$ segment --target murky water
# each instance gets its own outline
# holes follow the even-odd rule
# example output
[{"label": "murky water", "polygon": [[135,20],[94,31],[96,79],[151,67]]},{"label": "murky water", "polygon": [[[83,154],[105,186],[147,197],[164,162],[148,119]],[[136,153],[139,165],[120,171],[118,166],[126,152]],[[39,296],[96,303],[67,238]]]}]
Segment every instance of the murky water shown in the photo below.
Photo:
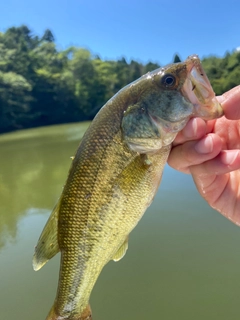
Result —
[{"label": "murky water", "polygon": [[[180,320],[196,320],[209,319],[214,320],[239,319],[240,275],[240,229],[226,220],[208,206],[198,195],[190,176],[181,174],[166,167],[162,183],[154,202],[130,237],[129,249],[125,257],[118,263],[110,262],[104,269],[92,293],[91,304],[93,310],[94,320],[145,320],[149,319]],[[70,156],[74,155],[76,149],[87,124],[74,124],[29,130],[0,136],[0,319],[9,320],[44,320],[54,300],[58,280],[59,254],[38,272],[32,270],[32,254],[39,235],[51,211],[59,196],[71,162]]]}]

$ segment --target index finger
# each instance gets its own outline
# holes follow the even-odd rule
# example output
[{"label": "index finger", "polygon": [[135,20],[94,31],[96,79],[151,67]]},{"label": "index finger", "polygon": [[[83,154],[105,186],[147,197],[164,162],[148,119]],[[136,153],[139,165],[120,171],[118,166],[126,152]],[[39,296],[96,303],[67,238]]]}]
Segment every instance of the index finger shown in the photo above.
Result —
[{"label": "index finger", "polygon": [[173,146],[175,146],[183,143],[187,141],[195,140],[199,139],[205,135],[206,133],[207,127],[206,123],[203,119],[199,118],[194,118],[190,119],[184,128],[180,131],[176,137],[173,142]]}]

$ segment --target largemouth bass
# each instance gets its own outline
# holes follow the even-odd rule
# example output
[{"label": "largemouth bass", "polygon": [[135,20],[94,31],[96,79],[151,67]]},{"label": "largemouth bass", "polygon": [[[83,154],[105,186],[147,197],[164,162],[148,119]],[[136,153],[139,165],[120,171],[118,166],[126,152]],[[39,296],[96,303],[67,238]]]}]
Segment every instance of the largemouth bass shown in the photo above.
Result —
[{"label": "largemouth bass", "polygon": [[46,320],[83,320],[92,319],[89,300],[92,289],[103,267],[111,260],[118,261],[123,257],[128,247],[128,235],[136,225],[152,201],[159,186],[163,170],[171,148],[171,144],[177,134],[186,124],[191,117],[200,117],[207,120],[222,116],[222,109],[216,98],[209,81],[202,67],[199,59],[196,55],[192,55],[184,62],[168,65],[148,73],[122,89],[103,106],[84,135],[71,166],[68,177],[61,196],[42,232],[35,250],[33,261],[34,270],[38,270],[59,251],[61,252],[61,263],[57,295],[53,306]]}]

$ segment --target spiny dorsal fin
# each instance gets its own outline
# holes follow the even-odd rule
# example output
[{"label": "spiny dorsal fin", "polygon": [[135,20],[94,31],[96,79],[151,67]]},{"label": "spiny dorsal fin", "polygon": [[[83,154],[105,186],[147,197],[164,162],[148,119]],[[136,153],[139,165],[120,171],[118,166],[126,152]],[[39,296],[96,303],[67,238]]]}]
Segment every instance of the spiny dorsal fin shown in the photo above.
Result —
[{"label": "spiny dorsal fin", "polygon": [[37,244],[35,248],[35,252],[33,258],[33,269],[36,271],[42,268],[43,265],[54,256],[59,252],[58,239],[58,217],[60,202],[60,198],[57,204],[54,208],[41,234]]},{"label": "spiny dorsal fin", "polygon": [[115,254],[114,255],[112,259],[116,262],[122,259],[126,253],[126,252],[128,248],[128,236],[123,243],[119,248]]}]

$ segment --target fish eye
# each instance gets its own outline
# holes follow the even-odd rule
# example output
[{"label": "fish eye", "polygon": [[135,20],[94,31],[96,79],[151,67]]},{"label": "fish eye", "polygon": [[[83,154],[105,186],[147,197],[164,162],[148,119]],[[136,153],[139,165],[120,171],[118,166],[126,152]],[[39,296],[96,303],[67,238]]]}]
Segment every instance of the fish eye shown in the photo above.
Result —
[{"label": "fish eye", "polygon": [[163,76],[161,81],[163,85],[168,86],[166,87],[171,87],[175,85],[176,81],[176,79],[174,75],[170,74],[167,74]]}]

